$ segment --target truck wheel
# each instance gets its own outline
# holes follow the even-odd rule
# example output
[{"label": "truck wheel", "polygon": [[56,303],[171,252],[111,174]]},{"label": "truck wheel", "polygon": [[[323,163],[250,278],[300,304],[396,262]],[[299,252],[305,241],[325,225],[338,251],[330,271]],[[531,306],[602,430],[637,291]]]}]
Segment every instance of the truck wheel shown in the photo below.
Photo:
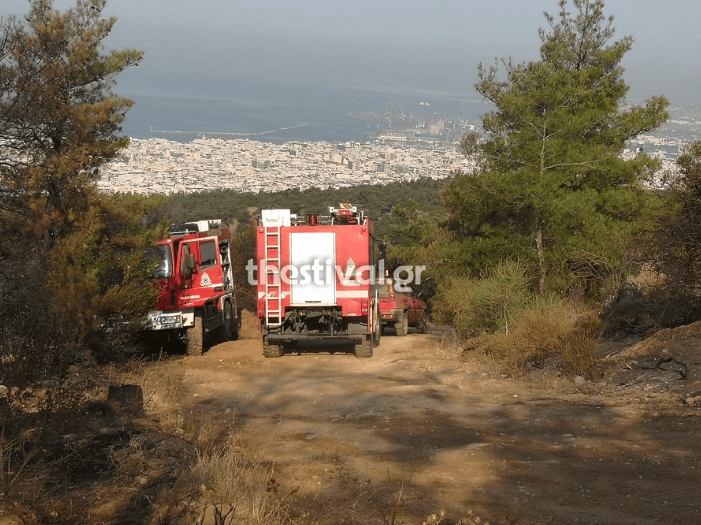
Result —
[{"label": "truck wheel", "polygon": [[237,334],[237,321],[234,315],[234,311],[231,304],[228,300],[225,304],[223,313],[224,321],[221,327],[218,329],[220,342],[224,342],[234,340]]},{"label": "truck wheel", "polygon": [[395,329],[398,336],[407,336],[409,329],[409,322],[407,312],[403,312],[401,317],[399,321],[395,323]]},{"label": "truck wheel", "polygon": [[376,304],[373,310],[373,327],[372,342],[375,347],[379,346],[382,334],[382,323],[379,317],[378,312],[378,308]]},{"label": "truck wheel", "polygon": [[283,355],[282,346],[277,344],[271,345],[267,344],[267,341],[263,340],[263,354],[265,358],[278,358]]},{"label": "truck wheel", "polygon": [[194,325],[186,330],[186,354],[189,356],[201,356],[203,352],[204,326],[202,316],[200,312],[195,312],[194,321]]},{"label": "truck wheel", "polygon": [[371,334],[366,336],[360,344],[356,344],[354,348],[354,353],[355,357],[360,358],[368,358],[372,357],[373,353],[373,335]]}]

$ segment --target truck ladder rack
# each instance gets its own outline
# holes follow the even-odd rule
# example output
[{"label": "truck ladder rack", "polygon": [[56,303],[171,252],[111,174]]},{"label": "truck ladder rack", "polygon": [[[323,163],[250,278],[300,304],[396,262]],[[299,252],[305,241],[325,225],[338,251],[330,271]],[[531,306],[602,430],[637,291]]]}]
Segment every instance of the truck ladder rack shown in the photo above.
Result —
[{"label": "truck ladder rack", "polygon": [[279,327],[282,323],[282,305],[281,290],[280,269],[281,253],[280,255],[281,233],[281,220],[270,221],[264,226],[265,248],[265,267],[262,272],[265,280],[265,313],[266,325],[269,327]]}]

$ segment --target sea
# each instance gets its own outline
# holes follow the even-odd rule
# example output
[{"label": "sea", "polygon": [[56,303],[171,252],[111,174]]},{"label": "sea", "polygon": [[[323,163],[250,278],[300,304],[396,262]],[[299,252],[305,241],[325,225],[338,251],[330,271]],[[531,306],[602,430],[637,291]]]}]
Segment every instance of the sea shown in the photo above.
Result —
[{"label": "sea", "polygon": [[459,93],[414,89],[388,90],[371,87],[353,87],[334,85],[262,84],[257,87],[248,86],[231,86],[231,93],[164,93],[144,92],[124,93],[135,102],[122,125],[125,135],[138,139],[159,138],[187,143],[199,138],[246,139],[275,143],[324,141],[329,142],[370,141],[384,131],[400,124],[418,126],[436,122],[462,127],[478,124],[480,116],[490,109],[476,94],[468,96]]},{"label": "sea", "polygon": [[[135,101],[123,124],[123,132],[130,137],[140,139],[159,138],[186,143],[202,138],[245,139],[280,144],[288,142],[368,142],[391,129],[407,131],[437,123],[452,131],[451,140],[458,140],[465,130],[479,128],[482,115],[495,108],[479,97],[472,86],[467,86],[464,92],[406,87],[388,88],[384,86],[351,86],[328,83],[304,83],[246,82],[231,85],[226,89],[184,92],[135,90],[124,95]],[[669,159],[677,156],[680,144],[701,140],[701,103],[672,103],[669,109],[670,119],[658,129],[646,134],[669,142],[658,146]]]}]

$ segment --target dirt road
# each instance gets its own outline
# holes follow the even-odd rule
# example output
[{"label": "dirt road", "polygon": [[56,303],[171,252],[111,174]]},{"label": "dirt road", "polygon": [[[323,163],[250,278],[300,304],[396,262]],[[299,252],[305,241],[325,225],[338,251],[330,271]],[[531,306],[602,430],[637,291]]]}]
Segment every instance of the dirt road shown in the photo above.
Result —
[{"label": "dirt road", "polygon": [[701,523],[701,421],[699,409],[675,402],[672,395],[656,396],[640,384],[640,395],[613,395],[623,387],[612,384],[597,394],[593,387],[578,390],[552,375],[531,381],[508,380],[484,364],[461,362],[438,334],[402,336],[385,335],[371,359],[358,359],[348,354],[319,353],[320,348],[309,348],[309,353],[264,360],[259,339],[244,339],[214,346],[202,357],[177,359],[158,366],[180,370],[186,390],[186,409],[199,416],[208,415],[256,447],[256,454],[270,462],[276,481],[285,488],[300,487],[291,500],[294,511],[331,523],[381,523],[396,510],[395,523],[418,524],[428,516],[445,510],[445,523],[455,523],[470,511],[493,524],[579,523],[624,524]]}]

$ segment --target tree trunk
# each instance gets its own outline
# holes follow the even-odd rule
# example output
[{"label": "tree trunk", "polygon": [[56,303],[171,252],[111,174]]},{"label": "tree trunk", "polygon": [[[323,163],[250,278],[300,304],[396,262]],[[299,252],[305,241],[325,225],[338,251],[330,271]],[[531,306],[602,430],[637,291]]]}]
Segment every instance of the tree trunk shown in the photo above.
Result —
[{"label": "tree trunk", "polygon": [[540,296],[545,295],[546,275],[546,271],[543,244],[543,236],[542,227],[538,226],[535,235],[535,243],[538,259],[538,283],[537,291]]}]

